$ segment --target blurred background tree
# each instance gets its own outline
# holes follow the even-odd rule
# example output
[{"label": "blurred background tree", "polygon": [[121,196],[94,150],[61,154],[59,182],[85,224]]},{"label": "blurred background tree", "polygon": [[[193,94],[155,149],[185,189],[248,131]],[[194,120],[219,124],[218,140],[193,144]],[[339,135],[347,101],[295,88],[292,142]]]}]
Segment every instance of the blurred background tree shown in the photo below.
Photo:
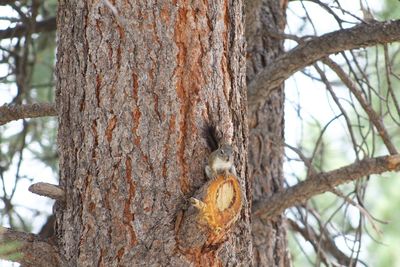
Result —
[{"label": "blurred background tree", "polygon": [[[0,1],[0,101],[0,105],[8,105],[29,104],[45,102],[54,102],[54,94],[55,34],[55,16],[57,1]],[[58,170],[56,140],[57,119],[53,117],[43,117],[41,118],[19,120],[0,126],[0,171],[1,225],[28,231],[38,231],[51,212],[52,201],[34,197],[26,189],[34,181],[45,180],[56,182]]]}]

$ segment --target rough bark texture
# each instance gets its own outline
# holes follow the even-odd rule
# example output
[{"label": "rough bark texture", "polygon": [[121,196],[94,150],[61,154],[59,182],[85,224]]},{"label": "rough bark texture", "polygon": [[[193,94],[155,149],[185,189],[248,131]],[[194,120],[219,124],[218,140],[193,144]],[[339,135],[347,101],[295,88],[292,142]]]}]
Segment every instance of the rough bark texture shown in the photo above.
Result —
[{"label": "rough bark texture", "polygon": [[[276,90],[257,105],[249,106],[250,133],[249,154],[250,178],[252,182],[253,192],[252,196],[254,201],[264,198],[282,190],[283,186],[282,160],[284,151],[280,145],[283,141],[284,113],[284,97],[283,90]],[[268,29],[275,31],[282,31],[285,26],[285,1],[269,0],[253,0],[246,3],[246,23],[247,57],[247,83],[251,82],[259,71],[263,69],[276,57],[283,52],[282,42],[268,36]],[[252,227],[254,251],[254,266],[290,266],[287,250],[287,246],[285,220],[281,215],[271,220],[262,220],[256,217],[252,218]]]},{"label": "rough bark texture", "polygon": [[192,257],[177,249],[174,227],[176,216],[196,190],[206,182],[204,169],[209,151],[203,131],[208,123],[219,125],[224,131],[224,139],[232,142],[236,150],[235,164],[244,194],[244,206],[239,221],[225,243],[212,251],[197,256],[204,266],[221,265],[227,266],[248,265],[251,261],[251,244],[248,197],[250,192],[247,182],[247,133],[244,45],[241,1],[150,1],[109,1],[115,7],[114,14],[106,1],[59,1],[57,24],[58,34],[57,77],[57,103],[59,110],[60,182],[66,193],[66,206],[57,209],[58,236],[60,241],[60,250],[66,261],[65,266],[194,266]]}]

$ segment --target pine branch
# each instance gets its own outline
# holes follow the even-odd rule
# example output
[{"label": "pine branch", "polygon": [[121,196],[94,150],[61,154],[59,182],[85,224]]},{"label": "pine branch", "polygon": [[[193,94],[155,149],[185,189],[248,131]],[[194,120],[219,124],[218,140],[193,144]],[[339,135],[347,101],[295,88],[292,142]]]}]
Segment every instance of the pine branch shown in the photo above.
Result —
[{"label": "pine branch", "polygon": [[55,104],[51,103],[34,103],[36,104],[14,105],[5,105],[0,107],[0,125],[3,125],[11,121],[16,120],[28,118],[42,117],[47,116],[56,116],[57,114]]},{"label": "pine branch", "polygon": [[[61,262],[61,258],[56,247],[37,235],[17,231],[4,227],[0,227],[0,258],[6,260],[17,262],[24,266],[62,266]],[[11,247],[10,244],[14,244]]]},{"label": "pine branch", "polygon": [[281,214],[286,209],[304,202],[312,197],[331,190],[336,186],[356,180],[369,175],[378,174],[389,171],[394,171],[400,169],[400,155],[393,155],[374,158],[368,158],[329,172],[324,172],[310,175],[310,178],[284,190],[284,191],[276,193],[268,198],[254,202],[253,207],[253,215],[265,218],[270,218]]},{"label": "pine branch", "polygon": [[320,37],[316,37],[304,42],[288,52],[277,58],[261,71],[257,75],[248,86],[249,91],[248,96],[249,107],[255,107],[259,101],[266,98],[272,90],[276,88],[292,75],[305,67],[312,64],[321,59],[332,54],[347,50],[376,45],[377,44],[384,44],[400,40],[400,19],[395,21],[379,22],[374,22],[367,24],[361,24],[348,29],[340,30],[323,35]]}]

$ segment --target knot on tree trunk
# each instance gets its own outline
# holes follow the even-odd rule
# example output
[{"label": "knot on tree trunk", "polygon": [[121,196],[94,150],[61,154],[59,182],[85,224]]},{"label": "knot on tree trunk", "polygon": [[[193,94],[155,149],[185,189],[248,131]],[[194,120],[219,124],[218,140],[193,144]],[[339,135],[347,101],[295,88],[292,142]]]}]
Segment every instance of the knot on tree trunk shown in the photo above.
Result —
[{"label": "knot on tree trunk", "polygon": [[177,229],[177,235],[179,247],[182,252],[193,255],[201,253],[198,252],[215,251],[226,240],[229,232],[232,228],[234,224],[239,218],[242,205],[242,191],[237,177],[229,173],[219,175],[208,182],[198,190],[194,197],[190,198],[191,206],[176,220],[180,224]]}]

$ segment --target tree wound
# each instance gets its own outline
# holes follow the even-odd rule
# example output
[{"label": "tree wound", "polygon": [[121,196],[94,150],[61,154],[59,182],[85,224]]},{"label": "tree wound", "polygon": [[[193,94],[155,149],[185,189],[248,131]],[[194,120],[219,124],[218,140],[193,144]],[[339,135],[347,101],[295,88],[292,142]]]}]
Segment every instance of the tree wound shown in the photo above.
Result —
[{"label": "tree wound", "polygon": [[212,247],[213,250],[217,248],[217,245],[225,241],[230,230],[239,217],[242,205],[242,192],[237,177],[229,173],[228,175],[222,174],[217,176],[199,189],[195,196],[190,199],[191,205],[185,213],[182,224],[179,230],[178,237],[179,245],[182,250],[192,249],[204,250]]}]

